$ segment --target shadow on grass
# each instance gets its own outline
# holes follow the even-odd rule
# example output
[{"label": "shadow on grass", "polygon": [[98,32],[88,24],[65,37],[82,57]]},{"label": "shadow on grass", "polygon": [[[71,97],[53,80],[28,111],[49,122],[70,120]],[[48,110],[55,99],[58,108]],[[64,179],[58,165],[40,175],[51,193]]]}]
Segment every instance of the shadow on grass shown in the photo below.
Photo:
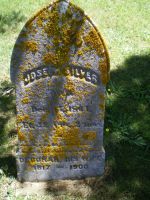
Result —
[{"label": "shadow on grass", "polygon": [[4,81],[0,86],[0,145],[4,144],[7,140],[10,135],[11,138],[16,131],[15,132],[14,127],[12,127],[9,129],[9,133],[6,129],[6,125],[11,118],[13,116],[14,116],[16,111],[15,106],[15,99],[14,90],[12,84],[6,81]]},{"label": "shadow on grass", "polygon": [[124,66],[119,66],[117,70],[111,72],[111,80],[108,86],[107,93],[106,112],[105,127],[110,130],[105,133],[105,147],[107,160],[106,171],[104,176],[89,184],[92,189],[92,195],[87,199],[104,199],[108,200],[124,199],[146,200],[150,199],[150,191],[149,187],[150,183],[150,175],[149,171],[150,165],[150,159],[149,155],[150,151],[150,137],[149,133],[150,123],[149,107],[150,97],[149,90],[150,92],[150,81],[149,77],[150,55],[145,55],[143,56],[133,56],[127,59],[123,65]]},{"label": "shadow on grass", "polygon": [[9,177],[13,177],[17,178],[17,173],[16,160],[14,156],[10,155],[5,157],[0,157],[0,169],[2,169],[6,176]]},{"label": "shadow on grass", "polygon": [[0,14],[0,33],[4,33],[9,29],[15,28],[17,25],[19,23],[25,20],[26,18],[22,13],[21,15],[21,11],[12,11],[11,13],[7,14],[3,15],[5,14]]},{"label": "shadow on grass", "polygon": [[[5,173],[6,176],[12,176],[16,177],[16,166],[15,162],[16,162],[14,157],[8,153],[10,151],[8,150],[12,148],[12,145],[9,146],[7,143],[16,133],[15,127],[12,126],[12,124],[9,124],[9,120],[11,120],[11,118],[15,116],[15,99],[14,92],[12,84],[6,81],[5,81],[1,83],[0,88],[0,169],[2,169]],[[6,128],[7,125],[10,128]]]}]

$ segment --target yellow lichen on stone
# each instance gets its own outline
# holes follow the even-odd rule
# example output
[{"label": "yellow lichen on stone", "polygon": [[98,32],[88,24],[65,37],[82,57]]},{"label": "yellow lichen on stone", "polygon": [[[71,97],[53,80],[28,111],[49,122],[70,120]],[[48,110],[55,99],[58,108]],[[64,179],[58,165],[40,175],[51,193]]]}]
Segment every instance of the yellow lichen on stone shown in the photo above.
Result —
[{"label": "yellow lichen on stone", "polygon": [[26,141],[26,135],[25,137],[24,133],[21,132],[20,128],[18,128],[18,139],[21,141]]},{"label": "yellow lichen on stone", "polygon": [[[81,98],[86,96],[89,95],[89,92],[85,90],[83,91],[82,92],[77,89],[73,80],[72,81],[70,76],[67,76],[66,79],[66,83],[64,87],[64,89],[65,89],[67,94],[74,94],[78,100],[79,100],[83,99]],[[82,82],[86,82],[85,81],[81,79]]]},{"label": "yellow lichen on stone", "polygon": [[59,146],[55,146],[47,145],[49,146],[45,146],[41,147],[41,151],[44,156],[47,156],[56,157],[60,159],[64,159],[65,157],[65,150],[64,152],[63,147]]},{"label": "yellow lichen on stone", "polygon": [[25,88],[25,91],[30,93],[31,92],[31,88]]},{"label": "yellow lichen on stone", "polygon": [[37,32],[38,31],[35,26],[33,22],[34,21],[31,22],[26,24],[25,26],[27,34],[32,35],[34,36]]},{"label": "yellow lichen on stone", "polygon": [[29,135],[29,140],[33,141],[34,140],[34,136],[32,132],[30,132]]},{"label": "yellow lichen on stone", "polygon": [[48,19],[48,17],[49,13],[45,11],[45,12],[40,13],[40,14],[37,19],[36,24],[37,22],[38,27],[43,27],[44,23],[43,22]]},{"label": "yellow lichen on stone", "polygon": [[105,63],[101,63],[100,61],[99,67],[101,74],[101,79],[103,84],[106,85],[108,81],[109,77],[108,78],[107,64]]},{"label": "yellow lichen on stone", "polygon": [[99,105],[100,109],[101,110],[105,110],[105,104],[101,104]]},{"label": "yellow lichen on stone", "polygon": [[52,139],[52,143],[56,145],[59,145],[59,137],[57,137],[53,136]]},{"label": "yellow lichen on stone", "polygon": [[61,141],[66,145],[69,147],[78,147],[81,143],[80,134],[81,134],[78,127],[72,126],[73,127],[62,126],[64,127],[60,126],[58,126],[55,128],[55,132],[54,136],[57,137],[61,137]]},{"label": "yellow lichen on stone", "polygon": [[34,53],[38,51],[37,43],[34,41],[27,41],[25,45],[26,49]]},{"label": "yellow lichen on stone", "polygon": [[99,96],[102,101],[105,101],[105,95],[102,93],[100,93]]},{"label": "yellow lichen on stone", "polygon": [[91,69],[92,67],[90,63],[87,63],[85,66],[86,68]]},{"label": "yellow lichen on stone", "polygon": [[46,49],[50,51],[51,50],[54,48],[52,45],[48,44],[46,47]]},{"label": "yellow lichen on stone", "polygon": [[64,150],[67,154],[67,151],[73,150],[72,154],[73,153],[75,153],[75,149],[81,149],[81,151],[82,153],[87,155],[90,152],[88,151],[90,147],[87,144],[87,142],[92,141],[96,139],[96,132],[92,131],[91,131],[84,133],[81,132],[78,127],[72,125],[71,127],[63,126],[57,126],[55,129],[55,133],[53,138],[55,143],[55,144],[60,145],[61,141],[65,146],[64,145]]},{"label": "yellow lichen on stone", "polygon": [[63,123],[66,123],[67,121],[68,120],[64,117],[59,109],[59,108],[56,107],[55,110],[55,115],[56,121]]},{"label": "yellow lichen on stone", "polygon": [[[73,13],[72,12],[70,4],[67,9],[66,13],[60,14],[59,8],[58,4],[55,4],[55,5],[51,7],[51,11],[48,15],[48,20],[46,24],[43,28],[44,32],[49,36],[47,37],[51,37],[53,45],[54,45],[55,49],[53,53],[47,53],[44,57],[43,59],[45,63],[51,63],[55,65],[55,67],[61,67],[65,65],[69,61],[69,57],[70,47],[74,44],[76,44],[76,46],[80,46],[82,45],[82,41],[81,37],[78,37],[78,30],[82,23],[82,16],[83,14],[81,10],[80,16],[81,14],[81,19],[76,19],[72,17]],[[62,23],[61,25],[59,24]]]},{"label": "yellow lichen on stone", "polygon": [[69,93],[74,94],[76,91],[75,86],[72,80],[68,77],[66,79],[66,83],[64,87],[65,90]]},{"label": "yellow lichen on stone", "polygon": [[37,162],[35,158],[33,159],[32,157],[32,159],[28,161],[28,164],[32,166],[34,166],[38,163]]},{"label": "yellow lichen on stone", "polygon": [[23,98],[22,101],[23,104],[28,104],[30,101],[29,97],[27,96]]},{"label": "yellow lichen on stone", "polygon": [[16,47],[20,48],[22,51],[29,51],[33,53],[36,53],[38,50],[38,46],[36,42],[31,40],[32,41],[28,41],[22,42],[16,45]]},{"label": "yellow lichen on stone", "polygon": [[32,152],[33,148],[32,146],[22,146],[21,149],[23,154],[26,155],[30,154]]},{"label": "yellow lichen on stone", "polygon": [[51,8],[51,11],[48,15],[48,21],[46,25],[42,27],[44,28],[44,30],[50,38],[52,36],[55,35],[56,31],[58,31],[59,26],[58,28],[59,16],[58,9],[56,5],[55,6]]},{"label": "yellow lichen on stone", "polygon": [[30,119],[29,116],[30,115],[17,115],[17,122],[19,123]]},{"label": "yellow lichen on stone", "polygon": [[81,49],[80,48],[77,52],[78,57],[79,56],[83,56],[84,55],[84,51]]},{"label": "yellow lichen on stone", "polygon": [[83,137],[85,140],[92,141],[96,139],[96,135],[97,135],[95,131],[90,131],[85,133],[84,133]]},{"label": "yellow lichen on stone", "polygon": [[67,110],[66,115],[69,117],[73,116],[73,113],[69,111],[68,112]]},{"label": "yellow lichen on stone", "polygon": [[94,28],[91,28],[91,29],[87,35],[85,37],[84,35],[84,40],[87,45],[93,50],[95,50],[98,55],[101,56],[103,47],[102,43],[97,32]]},{"label": "yellow lichen on stone", "polygon": [[47,64],[52,64],[56,66],[58,66],[59,60],[58,56],[56,54],[49,52],[50,53],[46,53],[43,57],[43,61]]}]

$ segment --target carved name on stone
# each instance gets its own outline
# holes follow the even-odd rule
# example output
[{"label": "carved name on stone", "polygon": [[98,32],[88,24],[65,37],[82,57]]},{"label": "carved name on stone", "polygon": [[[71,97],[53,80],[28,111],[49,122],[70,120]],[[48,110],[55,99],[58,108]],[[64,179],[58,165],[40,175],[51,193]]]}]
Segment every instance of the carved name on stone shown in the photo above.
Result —
[{"label": "carved name on stone", "polygon": [[65,0],[55,2],[42,10],[30,20],[26,24],[20,34],[16,42],[12,56],[11,67],[11,77],[16,86],[17,118],[18,140],[17,160],[18,174],[19,181],[45,181],[55,179],[73,179],[103,175],[104,170],[105,154],[103,147],[103,136],[106,84],[109,77],[109,60],[107,51],[103,40],[98,31],[89,18],[81,9]]}]

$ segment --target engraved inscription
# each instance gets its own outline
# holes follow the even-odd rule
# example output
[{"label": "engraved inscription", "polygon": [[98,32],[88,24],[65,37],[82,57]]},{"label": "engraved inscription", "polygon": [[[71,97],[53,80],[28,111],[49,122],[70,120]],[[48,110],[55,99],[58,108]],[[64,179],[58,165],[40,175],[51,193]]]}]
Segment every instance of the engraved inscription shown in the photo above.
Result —
[{"label": "engraved inscription", "polygon": [[29,84],[30,83],[34,82],[35,80],[39,80],[39,79],[48,77],[57,76],[61,74],[67,76],[65,75],[70,75],[74,77],[86,80],[86,81],[91,83],[95,85],[98,85],[100,82],[99,75],[94,71],[90,69],[87,69],[83,67],[79,66],[73,66],[65,67],[64,73],[58,70],[54,67],[48,66],[42,66],[28,71],[23,74],[24,84],[25,86]]}]

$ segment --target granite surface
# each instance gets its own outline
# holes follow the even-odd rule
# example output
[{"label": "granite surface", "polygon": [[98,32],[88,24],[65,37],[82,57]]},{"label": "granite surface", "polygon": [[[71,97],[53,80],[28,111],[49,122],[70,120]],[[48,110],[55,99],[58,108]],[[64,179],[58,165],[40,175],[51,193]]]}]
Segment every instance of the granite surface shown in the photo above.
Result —
[{"label": "granite surface", "polygon": [[84,14],[83,10],[64,0],[55,2],[42,10],[35,16],[26,23],[17,40],[13,51],[11,63],[11,78],[16,87],[17,120],[18,140],[18,146],[16,155],[18,172],[18,179],[21,181],[44,181],[62,179],[79,179],[89,177],[100,176],[104,173],[105,153],[103,146],[103,135],[105,104],[105,94],[106,84],[109,78],[109,61],[108,54],[103,39],[90,19]]}]

